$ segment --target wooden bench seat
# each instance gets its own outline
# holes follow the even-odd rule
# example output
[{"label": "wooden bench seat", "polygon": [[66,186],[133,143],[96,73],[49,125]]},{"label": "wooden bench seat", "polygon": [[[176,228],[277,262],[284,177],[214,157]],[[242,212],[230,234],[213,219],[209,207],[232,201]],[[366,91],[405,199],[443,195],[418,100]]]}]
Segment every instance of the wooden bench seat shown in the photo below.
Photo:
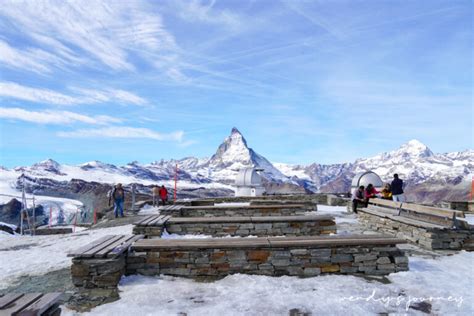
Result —
[{"label": "wooden bench seat", "polygon": [[119,256],[128,250],[129,246],[134,242],[144,237],[143,235],[107,235],[76,250],[68,254],[69,257],[80,258],[115,258]]},{"label": "wooden bench seat", "polygon": [[61,311],[58,305],[63,293],[46,293],[48,294],[36,293],[21,294],[15,293],[10,293],[0,297],[0,315],[18,315],[22,316],[59,315]]},{"label": "wooden bench seat", "polygon": [[464,249],[472,252],[474,227],[462,218],[457,217],[461,212],[410,203],[403,203],[377,199],[370,199],[368,207],[359,209],[358,217],[363,225],[372,230],[398,236],[405,238],[409,241],[431,250],[438,249],[448,249],[457,250]]},{"label": "wooden bench seat", "polygon": [[228,248],[249,248],[274,247],[320,247],[366,245],[386,245],[403,244],[407,242],[403,239],[379,235],[352,235],[349,236],[287,237],[271,237],[249,238],[234,238],[230,239],[218,238],[194,239],[142,239],[137,241],[131,246],[131,250],[138,251],[173,249],[197,249]]}]

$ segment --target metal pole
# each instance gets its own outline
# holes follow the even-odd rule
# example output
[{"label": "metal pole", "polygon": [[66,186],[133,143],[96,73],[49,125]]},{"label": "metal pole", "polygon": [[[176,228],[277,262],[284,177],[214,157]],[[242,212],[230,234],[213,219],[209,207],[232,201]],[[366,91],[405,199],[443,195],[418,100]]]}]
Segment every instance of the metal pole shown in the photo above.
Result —
[{"label": "metal pole", "polygon": [[177,180],[178,168],[178,164],[176,164],[175,173],[175,177],[174,181],[175,179],[174,188],[174,202],[176,202],[177,196]]},{"label": "metal pole", "polygon": [[136,191],[135,193],[136,187],[136,185],[134,184],[132,184],[132,205],[131,209],[133,213],[135,210],[135,197]]},{"label": "metal pole", "polygon": [[26,203],[25,184],[25,178],[23,173],[22,176],[22,207],[20,217],[21,222],[20,223],[20,232],[22,236],[24,233],[24,226],[23,221],[24,223],[24,217],[25,211],[27,207]]},{"label": "metal pole", "polygon": [[36,220],[35,203],[35,198],[33,195],[33,228],[30,227],[30,230],[33,229],[33,233],[35,236],[36,232]]}]

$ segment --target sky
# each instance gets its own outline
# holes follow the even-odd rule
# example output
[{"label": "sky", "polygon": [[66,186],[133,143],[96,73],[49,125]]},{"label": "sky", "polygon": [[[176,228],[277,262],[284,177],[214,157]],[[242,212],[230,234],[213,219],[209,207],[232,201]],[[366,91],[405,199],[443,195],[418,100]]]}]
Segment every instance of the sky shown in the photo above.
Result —
[{"label": "sky", "polygon": [[473,1],[376,0],[356,1],[219,0],[122,1],[17,1],[3,0],[0,12],[0,165],[11,167],[31,164],[49,158],[68,164],[77,164],[93,160],[122,165],[135,160],[144,163],[162,159],[211,156],[234,126],[240,130],[251,147],[271,161],[298,164],[347,162],[397,148],[411,139],[419,139],[435,152],[459,151],[473,148]]}]

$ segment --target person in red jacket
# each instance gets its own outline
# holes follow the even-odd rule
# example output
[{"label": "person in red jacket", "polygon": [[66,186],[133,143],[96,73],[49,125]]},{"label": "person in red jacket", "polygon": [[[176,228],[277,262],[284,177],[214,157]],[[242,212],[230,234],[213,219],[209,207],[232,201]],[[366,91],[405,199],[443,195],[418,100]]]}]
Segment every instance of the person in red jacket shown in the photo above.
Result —
[{"label": "person in red jacket", "polygon": [[380,192],[376,190],[374,186],[372,184],[368,184],[368,185],[365,190],[365,198],[366,208],[368,204],[370,198],[376,198],[378,193],[379,195],[380,193]]},{"label": "person in red jacket", "polygon": [[159,194],[162,202],[163,207],[168,199],[168,192],[164,185],[163,184],[159,190]]}]

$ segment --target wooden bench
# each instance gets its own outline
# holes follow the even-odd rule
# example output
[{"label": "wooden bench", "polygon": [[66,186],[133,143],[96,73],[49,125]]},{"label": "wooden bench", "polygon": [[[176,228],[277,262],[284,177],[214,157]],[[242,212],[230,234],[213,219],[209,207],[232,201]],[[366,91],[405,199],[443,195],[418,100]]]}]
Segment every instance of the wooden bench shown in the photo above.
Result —
[{"label": "wooden bench", "polygon": [[153,275],[166,274],[187,277],[222,277],[235,273],[257,274],[274,276],[291,275],[303,277],[329,273],[385,275],[394,272],[408,270],[408,259],[404,253],[397,245],[406,242],[402,239],[378,235],[353,235],[352,236],[282,237],[186,239],[143,239],[134,243],[127,258],[127,274],[140,274]]},{"label": "wooden bench", "polygon": [[68,254],[68,257],[81,258],[108,258],[112,259],[117,257],[121,255],[126,252],[132,243],[144,237],[143,235],[107,235],[76,250]]},{"label": "wooden bench", "polygon": [[368,207],[359,209],[358,218],[364,225],[373,230],[406,238],[409,241],[429,249],[458,249],[473,250],[473,238],[474,228],[463,219],[456,216],[464,216],[462,212],[410,203],[405,203],[379,199],[370,199]]},{"label": "wooden bench", "polygon": [[39,293],[34,293],[22,294],[10,293],[0,297],[0,315],[39,316],[39,315],[48,316],[55,316],[61,314],[61,310],[59,307],[59,302],[62,296],[62,293],[49,293],[45,294]]},{"label": "wooden bench", "polygon": [[396,202],[388,200],[378,199],[370,199],[368,209],[384,212],[394,215],[409,218],[423,222],[429,223],[449,228],[459,227],[460,225],[464,225],[464,221],[457,221],[457,217],[464,217],[463,212],[452,210],[433,207],[412,203],[400,202]]},{"label": "wooden bench", "polygon": [[332,234],[336,234],[336,225],[334,217],[327,215],[280,216],[266,216],[256,217],[252,216],[230,217],[173,217],[166,215],[152,215],[136,221],[133,231],[136,234],[140,234],[150,237],[155,236],[159,237],[165,229],[169,233],[185,235],[186,234],[199,234],[210,235],[215,237],[234,236],[291,236]]},{"label": "wooden bench", "polygon": [[87,308],[114,301],[119,298],[118,288],[118,284],[121,278],[125,274],[126,268],[126,257],[132,243],[144,237],[140,235],[107,235],[92,242],[68,254],[72,259],[71,274],[72,280],[79,298],[77,301],[82,302],[87,302]]}]

